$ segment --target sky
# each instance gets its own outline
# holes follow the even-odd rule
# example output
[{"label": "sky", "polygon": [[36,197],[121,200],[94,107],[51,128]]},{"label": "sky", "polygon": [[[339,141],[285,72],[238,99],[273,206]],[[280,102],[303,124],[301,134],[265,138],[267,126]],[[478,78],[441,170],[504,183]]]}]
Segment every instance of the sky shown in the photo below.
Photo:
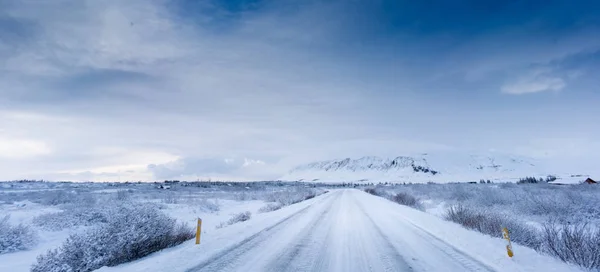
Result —
[{"label": "sky", "polygon": [[492,152],[530,157],[560,170],[583,171],[596,167],[600,159],[600,4],[596,1],[486,1],[286,0],[269,1],[219,0],[196,1],[188,0],[0,0],[0,180],[23,179],[114,181],[147,181],[168,179],[257,180],[276,179],[298,164],[319,160],[372,155],[391,156],[429,152]]}]

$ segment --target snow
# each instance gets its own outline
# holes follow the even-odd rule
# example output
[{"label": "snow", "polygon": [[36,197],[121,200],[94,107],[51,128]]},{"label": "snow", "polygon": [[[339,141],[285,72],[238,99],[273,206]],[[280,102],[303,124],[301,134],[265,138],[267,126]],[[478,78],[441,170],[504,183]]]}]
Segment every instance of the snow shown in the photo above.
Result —
[{"label": "snow", "polygon": [[0,254],[0,271],[23,272],[30,271],[31,266],[36,259],[37,256],[44,253],[49,250],[60,246],[69,235],[71,232],[78,231],[72,229],[70,230],[66,230],[54,232],[48,231],[38,230],[39,242],[38,246],[31,250],[21,251],[5,254]]},{"label": "snow", "polygon": [[368,157],[353,159],[349,158],[311,163],[297,167],[281,178],[281,180],[297,180],[327,182],[413,182],[421,183],[432,182],[453,182],[478,181],[482,179],[489,179],[493,181],[516,181],[520,178],[528,176],[544,177],[551,173],[546,170],[535,160],[517,156],[492,153],[488,154],[462,154],[445,152],[434,154],[430,153],[411,156],[400,156],[392,158]]},{"label": "snow", "polygon": [[580,184],[584,182],[590,176],[584,175],[586,176],[572,176],[566,175],[568,176],[564,176],[557,178],[557,180],[548,183],[562,185],[567,185]]},{"label": "snow", "polygon": [[28,201],[19,201],[12,204],[3,205],[0,210],[0,214],[10,214],[10,218],[9,222],[12,224],[31,224],[32,219],[37,216],[43,214],[55,212],[59,212],[61,210],[54,207],[50,207],[42,205]]},{"label": "snow", "polygon": [[219,211],[209,212],[203,210],[203,209],[185,204],[168,204],[162,211],[171,217],[176,219],[180,222],[184,222],[191,226],[196,226],[198,217],[203,220],[203,228],[205,233],[211,232],[222,222],[227,221],[230,217],[239,212],[250,211],[253,215],[257,213],[260,208],[267,204],[263,201],[256,200],[252,201],[238,201],[219,199],[218,202],[220,207]]},{"label": "snow", "polygon": [[203,234],[201,244],[196,246],[192,240],[179,246],[158,252],[140,260],[114,267],[105,267],[99,270],[103,272],[138,271],[360,271],[564,271],[581,271],[579,268],[569,265],[525,247],[514,245],[515,257],[511,259],[506,256],[505,241],[467,230],[456,224],[445,221],[433,215],[418,211],[354,189],[332,191],[327,194],[265,214],[258,214],[251,220]]},{"label": "snow", "polygon": [[[48,231],[32,223],[33,219],[38,216],[63,211],[59,206],[47,206],[25,200],[7,204],[0,203],[0,216],[10,215],[9,222],[14,225],[23,223],[34,228],[38,234],[39,242],[33,249],[4,254],[0,254],[0,271],[22,272],[29,271],[37,256],[47,252],[48,250],[57,248],[62,245],[68,236],[73,233],[84,231],[90,227],[73,227],[58,231]],[[266,205],[265,201],[255,200],[238,201],[225,199],[213,199],[205,197],[214,194],[221,194],[225,192],[217,191],[215,192],[203,192],[198,195],[191,195],[191,197],[201,197],[203,200],[218,203],[218,211],[211,211],[202,206],[202,202],[196,204],[192,202],[183,204],[172,204],[160,203],[163,212],[181,222],[186,222],[190,227],[195,227],[198,218],[203,218],[203,233],[212,233],[218,224],[227,220],[236,213],[250,211],[254,216],[260,208]],[[109,193],[113,194],[124,189],[106,189],[106,184],[100,184],[98,190],[90,191],[90,193],[100,195]],[[37,189],[12,189],[2,189],[0,193],[29,192],[38,191]],[[172,192],[179,202],[183,197],[190,196],[183,192]],[[137,198],[147,192],[154,192],[154,188],[149,191],[133,192],[131,198]],[[56,189],[45,188],[39,191],[52,191]],[[163,190],[156,193],[163,193]]]}]

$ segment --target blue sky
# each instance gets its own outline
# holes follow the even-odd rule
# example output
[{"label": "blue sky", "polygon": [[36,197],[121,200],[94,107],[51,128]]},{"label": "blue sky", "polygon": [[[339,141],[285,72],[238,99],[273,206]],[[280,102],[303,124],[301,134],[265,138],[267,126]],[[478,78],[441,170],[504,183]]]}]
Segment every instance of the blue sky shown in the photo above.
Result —
[{"label": "blue sky", "polygon": [[595,1],[446,1],[200,1],[182,0],[32,1],[0,0],[0,179],[33,178],[83,180],[150,180],[170,178],[275,179],[297,164],[322,159],[369,155],[391,156],[424,152],[499,152],[531,157],[557,167],[585,171],[600,159],[600,106],[600,75],[600,5]]}]

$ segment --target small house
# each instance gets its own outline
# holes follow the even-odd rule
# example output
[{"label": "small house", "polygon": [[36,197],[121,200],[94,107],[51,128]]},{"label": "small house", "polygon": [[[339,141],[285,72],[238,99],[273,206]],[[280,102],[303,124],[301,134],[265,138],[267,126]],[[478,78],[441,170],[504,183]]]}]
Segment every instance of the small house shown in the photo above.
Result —
[{"label": "small house", "polygon": [[584,183],[589,184],[597,184],[597,182],[590,178],[587,178],[584,182]]}]

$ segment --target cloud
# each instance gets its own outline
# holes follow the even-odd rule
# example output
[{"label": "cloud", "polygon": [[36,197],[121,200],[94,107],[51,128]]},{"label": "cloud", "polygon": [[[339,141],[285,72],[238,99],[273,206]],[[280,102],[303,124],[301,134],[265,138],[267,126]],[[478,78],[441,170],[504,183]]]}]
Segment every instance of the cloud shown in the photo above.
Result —
[{"label": "cloud", "polygon": [[560,91],[566,86],[566,82],[562,78],[558,77],[554,77],[546,72],[537,71],[533,72],[529,75],[522,77],[515,82],[509,83],[502,86],[501,90],[503,93],[517,95],[534,93],[548,91]]},{"label": "cloud", "polygon": [[5,159],[22,159],[42,156],[50,154],[52,151],[48,145],[42,141],[29,139],[15,139],[0,137],[0,158]]},{"label": "cloud", "polygon": [[245,158],[243,159],[228,158],[224,159],[214,158],[183,158],[163,164],[151,164],[147,167],[157,179],[199,179],[244,180],[261,178],[260,176],[252,175],[247,175],[258,167],[265,167],[265,162],[258,160]]},{"label": "cloud", "polygon": [[[594,9],[578,6],[562,20],[558,30],[550,11],[562,10],[563,4],[535,8],[535,20],[518,6],[503,6],[479,13],[480,8],[452,4],[386,3],[378,1],[261,1],[238,5],[223,1],[143,0],[119,1],[8,1],[0,12],[0,127],[5,149],[19,147],[28,155],[18,159],[0,158],[0,178],[112,179],[146,180],[203,176],[243,179],[276,178],[300,162],[349,156],[392,155],[462,148],[487,149],[491,146],[510,147],[515,142],[554,132],[549,124],[560,126],[565,131],[587,128],[595,133],[599,130],[589,125],[598,112],[592,107],[597,95],[590,92],[600,60],[581,53],[599,48],[598,31],[593,24],[575,21],[592,18]],[[572,99],[574,103],[543,101],[518,105],[507,96],[498,99],[498,88],[509,94],[564,90],[568,83],[569,91],[560,93],[562,99]],[[536,74],[532,68],[548,66],[553,69]],[[568,58],[568,65],[558,62]],[[568,76],[575,70],[579,76]]]}]

